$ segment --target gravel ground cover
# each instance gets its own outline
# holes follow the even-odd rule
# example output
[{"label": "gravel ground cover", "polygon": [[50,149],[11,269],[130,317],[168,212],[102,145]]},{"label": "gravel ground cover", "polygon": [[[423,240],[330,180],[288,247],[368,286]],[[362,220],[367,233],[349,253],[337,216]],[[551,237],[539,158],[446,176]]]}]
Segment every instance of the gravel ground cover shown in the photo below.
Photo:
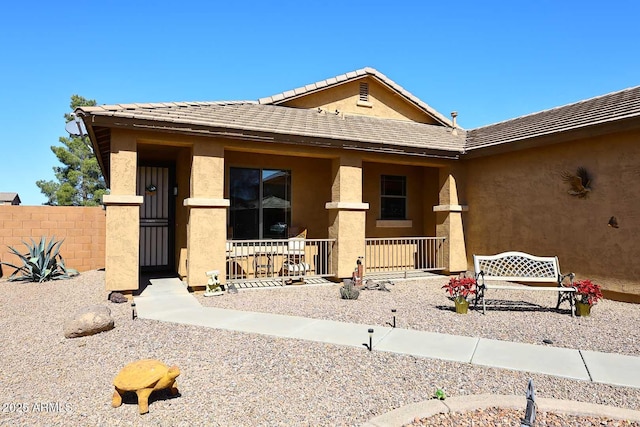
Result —
[{"label": "gravel ground cover", "polygon": [[558,295],[554,292],[507,290],[495,291],[488,296],[498,303],[488,307],[484,316],[479,305],[476,311],[472,306],[467,315],[456,315],[453,311],[454,304],[441,287],[447,282],[448,278],[436,277],[414,281],[400,281],[386,287],[391,291],[363,290],[357,300],[343,300],[339,298],[339,284],[312,287],[290,286],[282,288],[249,290],[222,297],[203,297],[201,293],[195,293],[202,305],[241,310],[264,312],[376,325],[384,325],[391,320],[391,309],[396,309],[397,327],[458,335],[543,345],[543,340],[552,340],[553,346],[640,356],[640,305],[603,300],[592,308],[592,316],[571,318],[568,302],[563,302],[559,311],[555,310]]},{"label": "gravel ground cover", "polygon": [[[3,392],[0,402],[0,425],[23,426],[341,426],[360,425],[375,416],[428,398],[440,387],[450,396],[486,393],[523,395],[529,377],[534,379],[538,396],[603,404],[640,410],[640,392],[636,389],[461,364],[332,345],[233,332],[131,318],[130,305],[109,303],[104,288],[104,272],[90,271],[70,280],[41,284],[0,282],[0,329],[2,334],[0,382]],[[437,331],[537,343],[544,338],[553,339],[556,345],[638,355],[638,306],[604,301],[594,308],[591,319],[573,319],[567,314],[550,311],[492,312],[485,316],[472,311],[466,316],[456,315],[441,289],[442,281],[398,282],[389,293],[365,291],[356,302],[339,300],[337,286],[283,288],[210,298],[196,297],[204,304],[246,310],[282,313],[379,325],[390,320],[390,308],[398,309],[398,327]],[[111,408],[112,380],[124,365],[140,358],[155,358],[180,367],[182,374],[178,377],[179,397],[171,397],[165,393],[152,395],[149,414],[140,416],[133,395],[120,408]],[[63,321],[77,310],[96,303],[111,307],[116,329],[89,337],[64,339]],[[526,301],[533,301],[534,293],[526,293]]]}]

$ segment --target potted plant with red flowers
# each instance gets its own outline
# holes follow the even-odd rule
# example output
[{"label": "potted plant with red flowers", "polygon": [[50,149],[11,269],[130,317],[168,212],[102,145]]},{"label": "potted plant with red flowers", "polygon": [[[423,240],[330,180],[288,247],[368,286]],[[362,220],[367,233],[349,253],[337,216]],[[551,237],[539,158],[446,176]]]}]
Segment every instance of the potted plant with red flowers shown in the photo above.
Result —
[{"label": "potted plant with red flowers", "polygon": [[589,316],[591,308],[594,305],[603,297],[600,285],[594,283],[588,279],[576,281],[573,286],[576,288],[576,314],[579,316]]},{"label": "potted plant with red flowers", "polygon": [[462,314],[466,314],[468,309],[469,304],[468,297],[476,294],[476,281],[474,278],[462,277],[451,277],[448,283],[441,288],[446,290],[454,301],[455,305],[456,313]]}]

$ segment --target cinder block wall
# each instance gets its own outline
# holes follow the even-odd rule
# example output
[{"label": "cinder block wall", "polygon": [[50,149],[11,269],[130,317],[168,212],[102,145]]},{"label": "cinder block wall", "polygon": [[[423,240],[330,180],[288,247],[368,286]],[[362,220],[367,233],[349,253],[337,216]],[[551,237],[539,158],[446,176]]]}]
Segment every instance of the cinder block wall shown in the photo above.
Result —
[{"label": "cinder block wall", "polygon": [[[19,265],[19,259],[8,251],[7,246],[12,246],[21,252],[26,249],[22,241],[30,242],[29,238],[33,238],[38,243],[43,235],[49,240],[54,236],[58,240],[64,239],[61,248],[61,253],[67,267],[76,269],[81,272],[105,267],[105,211],[98,207],[23,206],[1,205],[0,210],[0,260]],[[14,270],[2,265],[2,271],[5,278]]]}]

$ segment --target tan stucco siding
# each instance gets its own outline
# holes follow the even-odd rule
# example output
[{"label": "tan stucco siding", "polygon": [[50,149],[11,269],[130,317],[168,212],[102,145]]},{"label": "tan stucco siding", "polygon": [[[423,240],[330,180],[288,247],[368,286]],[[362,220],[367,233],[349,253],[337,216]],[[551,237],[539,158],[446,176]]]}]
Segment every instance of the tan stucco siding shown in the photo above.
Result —
[{"label": "tan stucco siding", "polygon": [[[380,83],[375,79],[369,77],[350,82],[287,101],[284,106],[299,108],[321,108],[328,111],[338,110],[342,113],[364,115],[381,118],[410,120],[422,123],[438,124],[433,118],[395,92]],[[368,82],[369,90],[369,103],[358,102],[360,98],[360,82]]]},{"label": "tan stucco siding", "polygon": [[[437,169],[425,168],[420,167],[367,162],[363,164],[363,202],[368,203],[370,207],[366,215],[366,236],[373,238],[417,236],[435,236],[435,214],[432,208],[437,202],[437,192],[438,180]],[[392,220],[381,224],[377,221],[381,219],[381,191],[380,184],[382,175],[390,175],[405,176],[407,185],[407,220],[411,221],[411,226],[407,226],[407,222],[394,228]]]},{"label": "tan stucco siding", "polygon": [[115,195],[136,195],[137,159],[137,141],[134,133],[120,130],[113,130],[111,140],[111,150],[110,159],[111,169],[110,194]]},{"label": "tan stucco siding", "polygon": [[136,191],[137,169],[137,141],[134,133],[114,129],[111,136],[111,152],[110,156],[111,174],[111,194],[104,196],[103,201],[106,207],[105,267],[106,271],[105,281],[107,290],[138,290],[139,261],[139,205],[143,202],[137,199]]},{"label": "tan stucco siding", "polygon": [[436,236],[446,238],[443,248],[444,252],[445,264],[450,273],[465,271],[467,267],[467,256],[466,237],[464,231],[464,219],[463,214],[467,209],[465,189],[466,177],[466,172],[461,164],[456,163],[438,170],[439,182],[439,205],[433,208],[436,212]]},{"label": "tan stucco siding", "polygon": [[190,149],[182,148],[176,158],[176,178],[177,194],[175,204],[175,231],[176,263],[178,274],[182,277],[187,276],[187,226],[189,218],[189,209],[184,205],[183,201],[189,197],[190,188],[191,164],[191,154]]},{"label": "tan stucco siding", "polygon": [[436,236],[436,215],[432,208],[438,204],[438,169],[434,168],[423,168],[422,200],[423,210],[423,236]]},{"label": "tan stucco siding", "polygon": [[191,176],[191,190],[190,197],[195,198],[222,198],[224,183],[221,178],[224,177],[224,146],[222,142],[218,140],[211,140],[209,141],[199,141],[194,144],[193,149]]},{"label": "tan stucco siding", "polygon": [[317,159],[305,157],[299,158],[288,156],[278,156],[230,151],[226,151],[225,156],[226,175],[225,198],[229,198],[229,168],[234,167],[240,167],[270,169],[282,169],[291,171],[291,202],[292,226],[308,229],[307,238],[327,238],[328,220],[325,208],[325,203],[331,200],[331,161],[327,159]]},{"label": "tan stucco siding", "polygon": [[[640,263],[640,245],[636,242],[640,231],[640,188],[637,184],[640,173],[640,132],[630,132],[477,159],[468,162],[467,190],[469,209],[465,225],[470,269],[473,254],[490,254],[512,250],[528,252],[538,255],[557,255],[563,272],[575,271],[578,279],[590,278],[601,281],[606,289],[619,292],[640,294]],[[592,190],[587,199],[579,199],[568,194],[569,185],[560,177],[563,171],[575,172],[582,165],[593,175]],[[607,226],[610,216],[616,216],[621,228],[615,229]]]},{"label": "tan stucco siding", "polygon": [[139,206],[108,206],[106,212],[106,224],[105,263],[106,269],[105,281],[107,290],[133,290],[138,289],[139,247]]}]

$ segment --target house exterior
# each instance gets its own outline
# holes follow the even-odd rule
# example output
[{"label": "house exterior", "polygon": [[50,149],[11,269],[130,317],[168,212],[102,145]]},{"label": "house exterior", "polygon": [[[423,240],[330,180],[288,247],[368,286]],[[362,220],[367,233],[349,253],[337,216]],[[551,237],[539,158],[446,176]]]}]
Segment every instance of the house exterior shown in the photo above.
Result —
[{"label": "house exterior", "polygon": [[[106,206],[106,286],[108,290],[137,290],[140,270],[162,269],[179,273],[192,287],[205,285],[208,270],[219,269],[222,281],[257,276],[282,277],[292,274],[316,274],[339,278],[350,277],[359,257],[364,257],[365,270],[392,268],[461,272],[472,268],[471,255],[514,250],[559,257],[561,268],[602,282],[611,295],[632,300],[639,294],[637,257],[640,247],[632,237],[638,229],[639,191],[634,181],[640,176],[640,87],[614,93],[473,130],[458,127],[455,113],[447,118],[376,70],[365,68],[256,101],[132,104],[77,108],[76,114],[83,119],[111,192],[102,200]],[[593,177],[588,198],[574,198],[564,177],[583,166]],[[302,250],[291,238],[304,229]],[[621,225],[616,230],[606,223],[615,216]]]},{"label": "house exterior", "polygon": [[19,196],[18,193],[10,192],[0,192],[0,205],[20,205],[21,201]]}]

